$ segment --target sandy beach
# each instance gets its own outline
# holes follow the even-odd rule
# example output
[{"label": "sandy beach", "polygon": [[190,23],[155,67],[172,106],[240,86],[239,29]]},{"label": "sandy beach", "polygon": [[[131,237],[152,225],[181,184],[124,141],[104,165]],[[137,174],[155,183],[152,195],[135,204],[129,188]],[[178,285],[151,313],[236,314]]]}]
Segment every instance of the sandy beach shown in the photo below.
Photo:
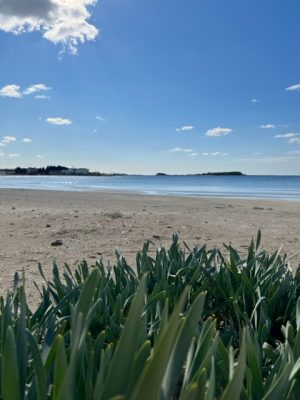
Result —
[{"label": "sandy beach", "polygon": [[[153,248],[170,244],[173,233],[177,232],[181,240],[185,240],[190,247],[206,243],[209,247],[220,246],[224,243],[230,243],[242,252],[247,248],[252,236],[256,236],[257,230],[262,229],[262,247],[271,252],[281,246],[289,256],[298,255],[291,260],[291,266],[295,268],[300,259],[300,228],[299,219],[300,203],[293,202],[250,200],[190,198],[177,197],[151,196],[124,193],[88,192],[64,192],[9,189],[0,189],[0,288],[2,295],[12,284],[14,272],[25,270],[27,291],[29,303],[34,304],[39,296],[32,282],[40,283],[41,279],[38,270],[38,262],[42,263],[45,273],[50,275],[54,259],[61,267],[65,262],[74,268],[83,258],[93,265],[98,258],[103,257],[106,264],[113,264],[115,259],[114,253],[116,246],[134,268],[135,262],[135,255],[142,247],[145,240],[154,241]],[[52,246],[55,241],[61,241],[60,246]]]}]

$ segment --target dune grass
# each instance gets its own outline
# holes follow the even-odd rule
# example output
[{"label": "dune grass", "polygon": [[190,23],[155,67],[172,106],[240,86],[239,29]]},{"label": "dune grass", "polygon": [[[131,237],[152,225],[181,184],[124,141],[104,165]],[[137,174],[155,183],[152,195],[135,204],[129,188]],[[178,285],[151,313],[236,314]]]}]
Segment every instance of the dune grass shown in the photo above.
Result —
[{"label": "dune grass", "polygon": [[153,259],[149,254],[149,243],[136,255],[136,273],[118,253],[115,266],[106,269],[101,260],[91,267],[84,260],[74,272],[66,264],[63,269],[54,265],[52,279],[46,279],[40,266],[44,282],[40,290],[40,303],[35,311],[29,310],[22,282],[16,273],[13,291],[0,300],[0,398],[5,400],[24,399],[134,399],[138,400],[199,399],[299,399],[300,388],[300,268],[293,274],[289,268],[286,255],[276,252],[270,255],[259,248],[261,235],[259,231],[256,240],[249,245],[247,257],[243,257],[230,246],[226,245],[224,254],[218,249],[197,248],[190,249],[175,236],[169,248],[160,248]]}]

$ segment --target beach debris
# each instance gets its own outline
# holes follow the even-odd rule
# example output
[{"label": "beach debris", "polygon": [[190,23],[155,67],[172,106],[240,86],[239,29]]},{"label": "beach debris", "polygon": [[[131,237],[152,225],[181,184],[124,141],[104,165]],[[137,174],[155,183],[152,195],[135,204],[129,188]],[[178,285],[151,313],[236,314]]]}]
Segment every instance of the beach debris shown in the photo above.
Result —
[{"label": "beach debris", "polygon": [[46,228],[50,228],[52,226],[50,224],[46,224]]},{"label": "beach debris", "polygon": [[59,239],[56,240],[51,243],[51,246],[55,247],[60,246],[64,245],[63,244],[63,241]]},{"label": "beach debris", "polygon": [[153,235],[153,238],[156,239],[160,240],[160,236],[158,235]]},{"label": "beach debris", "polygon": [[123,214],[120,212],[114,212],[110,214],[107,215],[109,216],[113,219],[122,218],[124,218]]}]

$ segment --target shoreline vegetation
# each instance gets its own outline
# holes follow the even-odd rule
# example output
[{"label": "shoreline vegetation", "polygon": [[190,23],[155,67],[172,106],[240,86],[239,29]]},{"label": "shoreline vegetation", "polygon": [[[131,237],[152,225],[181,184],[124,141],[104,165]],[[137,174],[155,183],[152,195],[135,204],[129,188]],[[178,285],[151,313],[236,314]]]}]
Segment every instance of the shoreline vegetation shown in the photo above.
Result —
[{"label": "shoreline vegetation", "polygon": [[[55,176],[60,175],[65,176],[65,175],[72,176],[136,176],[139,174],[113,173],[106,173],[94,171],[94,172],[89,171],[89,169],[85,168],[71,168],[63,166],[57,165],[59,166],[51,166],[36,168],[38,167],[32,167],[24,168],[18,167],[10,169],[0,169],[0,175],[32,176],[40,175]],[[212,176],[241,176],[246,175],[239,171],[230,171],[228,172],[211,172],[191,174],[174,174],[169,174],[158,172],[155,176],[203,176],[207,175]]]},{"label": "shoreline vegetation", "polygon": [[260,248],[261,234],[259,230],[255,241],[251,241],[246,254],[242,255],[230,245],[225,245],[225,253],[218,248],[208,249],[205,245],[191,249],[174,234],[171,246],[159,248],[154,256],[149,254],[149,242],[145,242],[143,249],[137,253],[135,270],[116,252],[116,265],[106,268],[101,259],[90,267],[85,260],[73,271],[66,263],[63,269],[54,264],[51,278],[46,277],[40,265],[39,270],[44,282],[42,287],[38,286],[40,297],[36,310],[31,310],[27,303],[23,277],[15,274],[13,291],[0,301],[0,330],[1,375],[0,396],[4,399],[41,398],[91,399],[95,400],[118,399],[148,400],[169,399],[237,400],[282,399],[297,400],[300,389],[300,265],[294,274],[290,271],[287,255],[276,251],[271,254]]}]

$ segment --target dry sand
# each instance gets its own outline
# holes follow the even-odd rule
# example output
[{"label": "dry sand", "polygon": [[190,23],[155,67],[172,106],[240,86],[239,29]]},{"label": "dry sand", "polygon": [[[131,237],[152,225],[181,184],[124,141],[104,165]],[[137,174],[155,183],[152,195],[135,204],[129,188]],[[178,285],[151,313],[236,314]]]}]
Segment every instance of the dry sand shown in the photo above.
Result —
[{"label": "dry sand", "polygon": [[[66,262],[74,268],[83,258],[92,264],[102,256],[106,264],[115,260],[114,251],[116,246],[134,268],[136,252],[142,248],[144,241],[150,239],[158,246],[169,245],[173,234],[177,232],[181,240],[186,241],[189,246],[201,245],[206,242],[209,247],[220,246],[224,243],[230,243],[241,251],[245,251],[252,237],[256,235],[258,229],[262,230],[262,246],[270,252],[281,246],[290,256],[299,253],[290,263],[295,268],[300,258],[300,203],[293,202],[250,200],[192,198],[157,196],[148,196],[136,194],[97,192],[65,192],[0,189],[0,292],[4,293],[12,284],[14,272],[25,269],[27,290],[30,304],[35,304],[39,296],[32,281],[41,282],[38,270],[38,261],[42,264],[46,274],[50,275],[53,259],[61,266]],[[50,244],[58,240],[62,241],[62,245],[55,247]]]}]

